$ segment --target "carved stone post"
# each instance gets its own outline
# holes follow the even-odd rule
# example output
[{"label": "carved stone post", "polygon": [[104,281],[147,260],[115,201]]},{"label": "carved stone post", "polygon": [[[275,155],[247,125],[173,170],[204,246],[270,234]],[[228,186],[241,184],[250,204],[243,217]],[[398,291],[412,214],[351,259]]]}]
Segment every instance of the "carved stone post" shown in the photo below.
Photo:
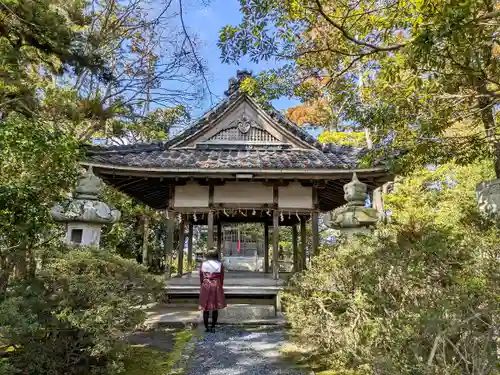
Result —
[{"label": "carved stone post", "polygon": [[91,168],[89,168],[77,185],[75,192],[75,198],[56,204],[51,211],[51,215],[55,221],[66,223],[67,228],[66,233],[65,242],[70,245],[93,246],[99,247],[102,226],[108,224],[112,224],[118,221],[121,215],[120,211],[106,204],[98,199],[103,184],[101,179],[94,175]]}]

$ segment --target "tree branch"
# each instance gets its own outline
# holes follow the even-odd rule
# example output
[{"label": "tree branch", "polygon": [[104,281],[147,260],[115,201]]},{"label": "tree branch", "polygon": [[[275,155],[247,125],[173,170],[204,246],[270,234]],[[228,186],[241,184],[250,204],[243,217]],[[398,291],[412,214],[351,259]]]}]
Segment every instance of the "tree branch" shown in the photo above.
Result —
[{"label": "tree branch", "polygon": [[179,0],[179,14],[183,31],[186,38],[190,46],[191,51],[197,63],[199,70],[210,96],[210,102],[213,106],[213,97],[215,96],[212,92],[209,85],[208,80],[206,76],[204,67],[202,63],[195,50],[195,47],[188,32],[184,21],[183,10],[182,0]]},{"label": "tree branch", "polygon": [[326,13],[320,1],[321,0],[314,0],[318,8],[317,9],[324,19],[332,26],[341,32],[346,39],[357,45],[367,47],[377,52],[388,52],[397,50],[406,46],[406,43],[402,44],[398,44],[390,46],[379,46],[369,43],[363,41],[356,38],[348,33],[346,29],[341,25],[336,22],[330,17]]}]

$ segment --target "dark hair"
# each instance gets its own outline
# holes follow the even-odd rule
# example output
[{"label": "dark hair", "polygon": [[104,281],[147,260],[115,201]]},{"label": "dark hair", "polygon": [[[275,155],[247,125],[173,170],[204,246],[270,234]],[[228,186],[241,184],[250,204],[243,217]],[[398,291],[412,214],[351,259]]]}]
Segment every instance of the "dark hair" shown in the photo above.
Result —
[{"label": "dark hair", "polygon": [[218,260],[219,258],[219,254],[217,250],[213,248],[209,249],[208,249],[206,253],[206,258],[209,259]]}]

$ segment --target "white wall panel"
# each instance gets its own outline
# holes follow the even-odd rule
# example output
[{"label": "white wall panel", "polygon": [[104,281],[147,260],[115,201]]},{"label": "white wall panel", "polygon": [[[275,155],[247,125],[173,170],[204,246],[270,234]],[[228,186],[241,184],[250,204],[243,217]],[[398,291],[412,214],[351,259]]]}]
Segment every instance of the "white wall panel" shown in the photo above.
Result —
[{"label": "white wall panel", "polygon": [[309,209],[313,208],[312,193],[312,187],[306,187],[302,186],[299,182],[295,182],[287,186],[279,187],[278,194],[278,203],[280,208],[301,209]]},{"label": "white wall panel", "polygon": [[224,185],[214,187],[214,203],[235,204],[245,205],[271,203],[273,202],[273,188],[270,186],[264,186],[263,184],[255,182],[246,182],[242,181],[240,182],[229,182]]},{"label": "white wall panel", "polygon": [[209,199],[209,187],[200,185],[196,183],[188,183],[183,186],[175,186],[174,207],[208,207]]}]

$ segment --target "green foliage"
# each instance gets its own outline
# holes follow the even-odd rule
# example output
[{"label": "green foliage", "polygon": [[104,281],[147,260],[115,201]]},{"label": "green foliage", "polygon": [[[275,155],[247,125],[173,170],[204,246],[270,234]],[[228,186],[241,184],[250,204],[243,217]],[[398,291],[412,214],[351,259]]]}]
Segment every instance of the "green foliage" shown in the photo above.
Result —
[{"label": "green foliage", "polygon": [[[496,175],[500,177],[500,146],[497,140],[495,109],[500,103],[500,56],[497,37],[500,15],[497,2],[485,0],[464,2],[444,1],[388,1],[382,6],[376,1],[333,3],[327,0],[240,0],[242,19],[240,25],[223,27],[219,43],[224,61],[237,61],[247,54],[255,61],[276,57],[288,62],[280,77],[287,82],[285,92],[298,94],[305,102],[314,98],[327,101],[333,115],[344,123],[355,123],[371,130],[374,144],[386,142],[379,152],[392,156],[394,150],[407,151],[405,158],[394,158],[394,168],[404,170],[406,166],[424,165],[437,159],[443,162],[450,160],[465,164],[488,156],[494,158]],[[456,132],[452,129],[458,124],[465,125],[467,131]]]},{"label": "green foliage", "polygon": [[[39,0],[35,1],[17,0],[4,1],[0,6],[0,111],[3,117],[12,112],[20,113],[28,117],[38,116],[40,101],[39,89],[51,84],[51,74],[59,75],[63,74],[65,69],[73,69],[77,71],[87,68],[97,75],[105,72],[103,60],[99,54],[88,53],[83,43],[78,43],[84,40],[84,28],[89,25],[89,19],[84,16],[85,2],[78,0],[62,2]],[[91,38],[86,38],[89,43]]]},{"label": "green foliage", "polygon": [[0,215],[0,294],[4,291],[15,268],[19,278],[35,273],[37,250],[45,246],[62,234],[50,216],[50,210],[55,201],[63,199],[67,191],[74,183],[78,174],[77,161],[79,153],[74,139],[60,132],[45,129],[40,122],[26,119],[19,115],[12,115],[3,121],[0,131],[0,147],[3,151],[0,155]]},{"label": "green foliage", "polygon": [[[167,138],[170,125],[180,125],[188,118],[186,107],[202,96],[199,86],[202,66],[193,47],[186,53],[183,41],[186,31],[176,32],[172,26],[171,17],[162,17],[170,12],[171,3],[164,4],[162,8],[152,10],[146,1],[127,1],[111,2],[107,0],[57,2],[46,0],[27,1],[13,0],[0,4],[0,117],[4,118],[13,113],[21,114],[25,117],[43,119],[44,126],[57,129],[86,142],[95,137],[116,141],[126,139],[130,142]],[[162,31],[168,27],[170,31],[169,39],[163,38]],[[150,109],[153,101],[156,109]]]},{"label": "green foliage", "polygon": [[348,132],[334,132],[326,131],[318,136],[318,141],[321,143],[335,144],[348,146],[361,147],[366,146],[366,141],[364,132],[354,132],[356,131]]},{"label": "green foliage", "polygon": [[294,88],[286,78],[286,72],[281,69],[275,69],[250,77],[245,78],[240,84],[240,90],[252,97],[265,108],[270,106],[270,102],[283,96],[284,95],[292,96],[294,94],[288,93]]},{"label": "green foliage", "polygon": [[173,17],[168,17],[170,2],[151,13],[150,4],[144,1],[86,1],[6,0],[0,6],[0,170],[0,374],[43,374],[52,375],[109,373],[120,368],[119,356],[120,340],[143,320],[143,315],[134,306],[151,299],[150,289],[157,286],[140,267],[113,254],[117,253],[129,258],[138,257],[143,240],[140,220],[149,216],[151,224],[146,242],[153,244],[152,253],[161,251],[164,234],[161,215],[145,208],[121,194],[107,189],[103,198],[109,204],[119,206],[124,216],[123,223],[104,231],[101,239],[108,249],[96,254],[90,251],[53,253],[63,237],[63,226],[53,222],[50,211],[55,202],[65,199],[72,190],[81,171],[78,165],[81,144],[97,136],[108,141],[149,141],[156,138],[165,139],[171,126],[188,119],[186,105],[201,95],[197,85],[201,65],[192,46],[190,53],[185,50],[185,31],[177,34],[171,27],[168,39],[160,32]]},{"label": "green foliage", "polygon": [[89,250],[73,251],[68,248],[56,253],[52,251],[45,258],[43,267],[37,274],[35,279],[28,282],[21,280],[11,284],[8,292],[0,301],[0,326],[2,326],[2,340],[16,347],[8,358],[15,374],[36,375],[105,374],[120,368],[119,354],[124,336],[134,331],[144,321],[145,313],[139,309],[140,305],[153,301],[162,288],[151,276],[147,276],[143,268],[132,262],[111,254],[105,250]]},{"label": "green foliage", "polygon": [[13,372],[13,370],[8,361],[6,358],[2,358],[1,360],[0,358],[0,375],[11,375]]},{"label": "green foliage", "polygon": [[480,218],[477,212],[474,194],[475,183],[492,177],[485,162],[464,167],[451,163],[432,170],[419,170],[396,184],[396,192],[386,196],[387,209],[392,210],[391,223],[379,225],[372,235],[359,237],[325,248],[309,270],[292,279],[291,288],[284,297],[288,317],[297,340],[309,348],[318,369],[330,369],[337,374],[462,374],[478,373],[493,374],[497,365],[496,348],[493,337],[499,311],[500,279],[498,274],[500,255],[499,231],[496,226]]}]

